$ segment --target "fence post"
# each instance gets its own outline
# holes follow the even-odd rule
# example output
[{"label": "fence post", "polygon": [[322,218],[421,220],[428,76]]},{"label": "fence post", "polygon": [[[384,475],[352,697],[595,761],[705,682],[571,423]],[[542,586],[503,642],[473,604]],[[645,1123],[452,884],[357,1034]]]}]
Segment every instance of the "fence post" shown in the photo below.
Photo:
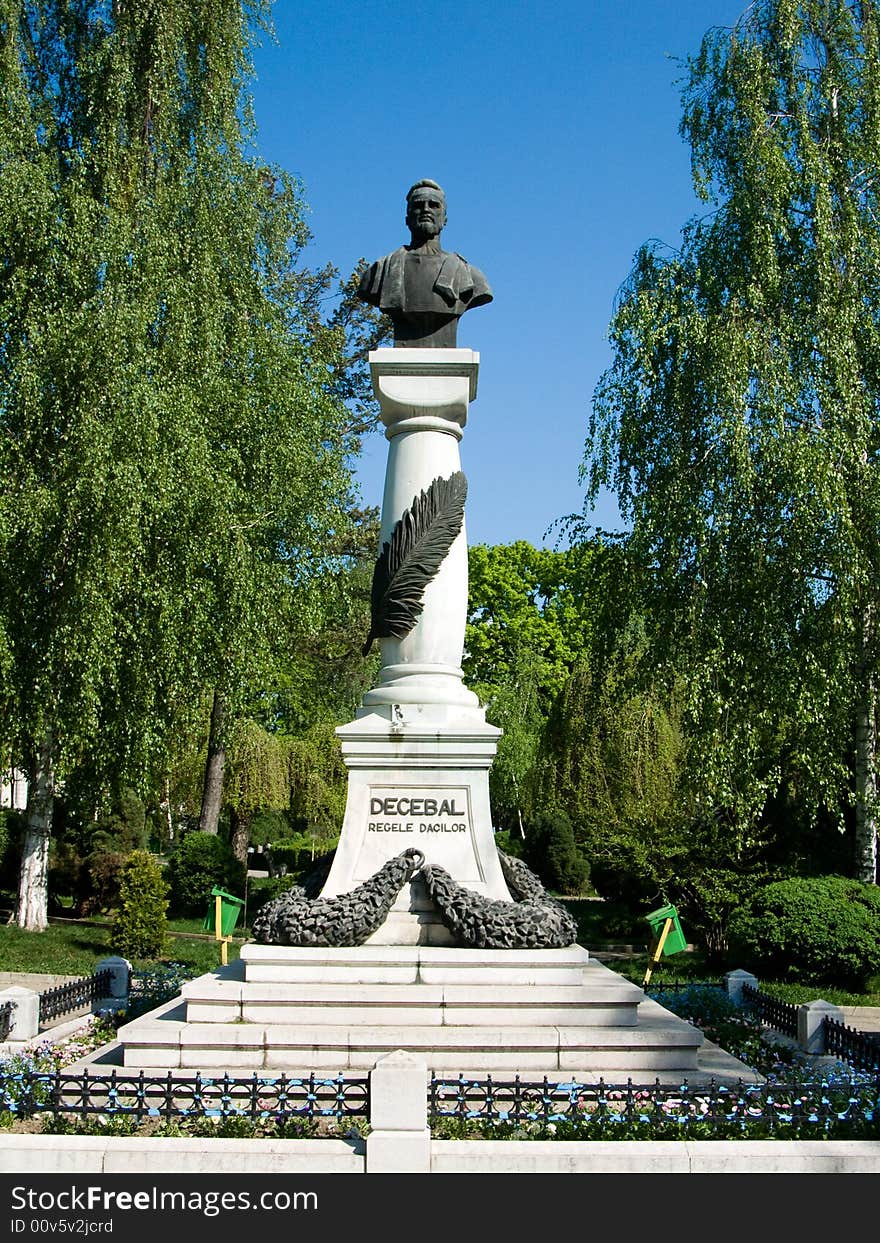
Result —
[{"label": "fence post", "polygon": [[115,955],[101,959],[96,965],[94,973],[96,976],[106,971],[111,971],[111,977],[108,992],[106,997],[95,1001],[93,1009],[107,1008],[106,1003],[109,999],[113,1004],[111,1008],[120,1010],[128,1008],[131,969],[131,963],[123,957]]},{"label": "fence post", "polygon": [[807,1053],[821,1055],[825,1053],[825,1043],[824,1020],[830,1018],[842,1023],[844,1017],[841,1008],[821,999],[799,1005],[797,1019],[798,1041],[799,1048]]},{"label": "fence post", "polygon": [[7,1041],[27,1041],[37,1036],[39,1029],[40,995],[36,991],[18,986],[12,986],[0,991],[0,1004],[10,1001],[14,1003]]},{"label": "fence post", "polygon": [[738,1005],[742,1005],[743,988],[746,984],[753,988],[758,989],[758,980],[753,974],[745,970],[737,969],[726,973],[724,979],[729,999]]},{"label": "fence post", "polygon": [[430,1169],[430,1133],[427,1123],[427,1063],[416,1057],[399,1050],[379,1060],[370,1074],[370,1119],[371,1129],[366,1142],[366,1173],[427,1173]]}]

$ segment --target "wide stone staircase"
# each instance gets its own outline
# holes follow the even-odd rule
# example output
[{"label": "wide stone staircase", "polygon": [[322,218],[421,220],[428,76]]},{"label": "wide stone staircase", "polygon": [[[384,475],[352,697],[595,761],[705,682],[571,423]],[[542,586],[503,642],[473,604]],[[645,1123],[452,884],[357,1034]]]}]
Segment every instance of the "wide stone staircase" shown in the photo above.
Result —
[{"label": "wide stone staircase", "polygon": [[421,1056],[436,1074],[534,1078],[651,1082],[757,1079],[747,1066],[706,1042],[696,1028],[669,1012],[579,946],[553,950],[478,950],[426,945],[367,945],[351,948],[295,948],[252,944],[243,945],[239,961],[185,984],[180,997],[119,1029],[119,1039],[124,1067],[186,1071],[362,1074],[388,1053],[401,1050]]}]

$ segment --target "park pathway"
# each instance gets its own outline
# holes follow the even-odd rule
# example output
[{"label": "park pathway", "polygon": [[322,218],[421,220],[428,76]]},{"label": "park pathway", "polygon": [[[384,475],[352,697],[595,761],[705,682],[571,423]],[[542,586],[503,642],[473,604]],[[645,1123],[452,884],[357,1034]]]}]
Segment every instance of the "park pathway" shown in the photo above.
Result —
[{"label": "park pathway", "polygon": [[862,1032],[871,1037],[874,1043],[880,1045],[880,1007],[860,1007],[842,1006],[843,1021],[846,1026]]}]

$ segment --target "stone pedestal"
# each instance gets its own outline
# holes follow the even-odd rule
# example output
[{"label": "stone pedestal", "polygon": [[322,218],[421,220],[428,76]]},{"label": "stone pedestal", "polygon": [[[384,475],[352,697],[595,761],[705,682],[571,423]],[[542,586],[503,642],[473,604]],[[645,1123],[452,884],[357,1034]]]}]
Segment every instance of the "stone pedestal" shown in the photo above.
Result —
[{"label": "stone pedestal", "polygon": [[[475,695],[463,685],[461,665],[468,595],[466,530],[464,524],[423,595],[423,610],[414,628],[403,638],[381,638],[382,665],[376,686],[365,695],[355,720],[337,729],[349,775],[347,806],[339,845],[322,897],[332,897],[349,891],[374,874],[384,862],[412,846],[449,872],[457,882],[486,897],[510,900],[495,848],[487,778],[501,731],[488,724]],[[478,354],[468,349],[393,349],[376,350],[369,356],[373,382],[389,444],[380,543],[390,542],[396,523],[436,478],[448,479],[461,469],[459,444],[477,386]],[[448,932],[433,911],[418,876],[405,889],[383,927],[370,938],[370,944],[442,944],[450,941]]]}]

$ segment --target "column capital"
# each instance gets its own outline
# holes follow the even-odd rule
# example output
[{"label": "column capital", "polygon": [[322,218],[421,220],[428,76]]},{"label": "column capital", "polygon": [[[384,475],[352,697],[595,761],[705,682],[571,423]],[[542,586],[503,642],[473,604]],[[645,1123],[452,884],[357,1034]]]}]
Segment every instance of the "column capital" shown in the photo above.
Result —
[{"label": "column capital", "polygon": [[443,431],[460,438],[466,422],[469,403],[476,398],[479,357],[477,351],[461,348],[384,348],[370,352],[369,360],[374,393],[380,404],[381,416],[389,439],[403,431]]}]

